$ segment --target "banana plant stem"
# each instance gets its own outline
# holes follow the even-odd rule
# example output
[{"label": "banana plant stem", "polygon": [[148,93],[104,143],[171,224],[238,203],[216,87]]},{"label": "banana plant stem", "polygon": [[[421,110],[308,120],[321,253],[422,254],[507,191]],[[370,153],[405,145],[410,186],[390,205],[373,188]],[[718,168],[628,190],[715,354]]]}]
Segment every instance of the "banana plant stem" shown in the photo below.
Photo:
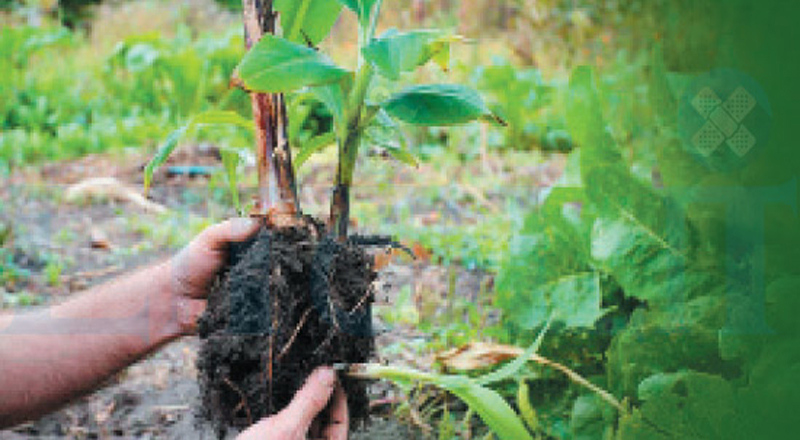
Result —
[{"label": "banana plant stem", "polygon": [[[252,110],[256,129],[256,156],[258,179],[258,191],[254,215],[265,217],[275,211],[295,214],[300,212],[299,202],[297,196],[296,183],[288,141],[288,122],[285,102],[282,94],[251,93]],[[273,10],[272,0],[243,0],[243,18],[245,33],[245,41],[248,51],[266,33],[274,33],[276,16]]]},{"label": "banana plant stem", "polygon": [[362,119],[362,114],[367,93],[374,72],[371,66],[365,62],[358,70],[348,104],[349,110],[346,117],[346,131],[343,138],[339,144],[339,160],[331,207],[331,226],[339,241],[342,242],[346,240],[348,231],[350,204],[350,189],[352,184],[358,149],[360,145],[363,128],[370,121]]}]

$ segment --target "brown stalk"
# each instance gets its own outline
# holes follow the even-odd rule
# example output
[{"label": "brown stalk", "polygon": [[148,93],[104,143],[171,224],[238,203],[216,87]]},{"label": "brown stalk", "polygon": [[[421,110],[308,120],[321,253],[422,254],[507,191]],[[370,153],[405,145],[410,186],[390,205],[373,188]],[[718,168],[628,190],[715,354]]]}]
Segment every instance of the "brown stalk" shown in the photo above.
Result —
[{"label": "brown stalk", "polygon": [[[284,97],[280,94],[250,92],[253,115],[256,127],[256,150],[258,181],[258,194],[254,215],[266,217],[276,214],[296,214],[300,212],[296,188],[296,183],[288,141],[288,122]],[[248,50],[261,39],[264,34],[275,34],[277,14],[273,10],[273,0],[243,0],[243,17],[246,46]]]},{"label": "brown stalk", "polygon": [[248,419],[248,425],[251,425],[253,422],[251,412],[245,395],[240,388],[235,385],[229,378],[223,376],[223,382],[227,385],[240,397],[240,401],[236,408],[234,409],[234,413],[238,412],[242,408],[244,408],[246,415]]}]

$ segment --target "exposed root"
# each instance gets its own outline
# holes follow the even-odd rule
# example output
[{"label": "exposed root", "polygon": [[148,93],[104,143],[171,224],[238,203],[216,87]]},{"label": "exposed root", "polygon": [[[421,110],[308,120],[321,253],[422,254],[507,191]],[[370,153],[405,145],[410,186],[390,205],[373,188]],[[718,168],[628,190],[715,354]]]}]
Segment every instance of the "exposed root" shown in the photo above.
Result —
[{"label": "exposed root", "polygon": [[226,385],[228,385],[241,399],[238,405],[234,408],[233,412],[234,418],[236,413],[243,407],[247,416],[249,426],[253,423],[251,412],[248,404],[245,395],[240,388],[235,385],[229,378],[223,377],[222,379]]},{"label": "exposed root", "polygon": [[301,330],[305,324],[312,309],[310,308],[305,311],[290,338],[284,346],[279,353],[277,357],[278,363],[288,351],[294,343]]}]

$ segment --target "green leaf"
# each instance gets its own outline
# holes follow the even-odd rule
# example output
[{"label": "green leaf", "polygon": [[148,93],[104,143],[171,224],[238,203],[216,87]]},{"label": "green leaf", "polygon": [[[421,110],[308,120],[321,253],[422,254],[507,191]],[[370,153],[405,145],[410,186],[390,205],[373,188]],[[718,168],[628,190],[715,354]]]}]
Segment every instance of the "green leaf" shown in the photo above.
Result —
[{"label": "green leaf", "polygon": [[226,177],[237,214],[241,212],[241,206],[238,188],[237,184],[238,178],[237,168],[240,161],[240,157],[238,151],[225,148],[221,148],[220,152],[224,168],[226,172]]},{"label": "green leaf", "polygon": [[539,299],[535,305],[527,310],[520,320],[530,326],[543,321],[547,316],[554,314],[557,320],[563,322],[569,327],[592,327],[597,320],[604,315],[605,311],[601,308],[602,292],[600,285],[600,275],[596,272],[584,272],[559,277],[543,285],[539,285],[532,289],[530,295]]},{"label": "green leaf", "polygon": [[336,82],[348,75],[348,71],[336,65],[329,59],[314,49],[270,35],[265,35],[246,55],[238,67],[238,74],[247,89],[258,92],[271,93],[290,92],[306,86],[317,86]]},{"label": "green leaf", "polygon": [[311,88],[310,91],[314,97],[325,105],[333,117],[337,133],[343,134],[343,132],[346,128],[345,113],[346,102],[345,98],[350,86],[352,80],[352,76],[348,75],[338,82]]},{"label": "green leaf", "polygon": [[[639,398],[644,402],[639,410],[628,420],[623,419],[620,428],[621,438],[705,438],[714,439],[747,438],[747,436],[741,437],[741,416],[737,410],[736,392],[729,382],[719,376],[691,371],[657,374],[646,379],[639,385]],[[662,433],[654,437],[653,433]]]},{"label": "green leaf", "polygon": [[496,392],[488,388],[476,384],[464,376],[444,376],[437,384],[448,390],[462,400],[479,415],[483,422],[502,440],[519,440],[532,439],[520,418],[507,402]]},{"label": "green leaf", "polygon": [[387,113],[393,117],[408,123],[418,125],[447,125],[462,124],[478,119],[486,119],[500,122],[499,118],[493,115],[477,92],[465,86],[449,84],[438,84],[436,85],[425,85],[409,87],[391,97],[381,105]]},{"label": "green leaf", "polygon": [[234,125],[252,131],[254,128],[253,122],[233,111],[211,110],[197,115],[192,118],[189,125],[193,127],[199,125],[212,125],[221,124]]},{"label": "green leaf", "polygon": [[706,283],[703,276],[692,271],[690,228],[683,211],[676,203],[658,194],[626,172],[606,169],[593,171],[584,180],[590,183],[586,190],[587,197],[598,212],[598,217],[591,230],[591,256],[604,270],[613,275],[628,295],[645,300],[666,302],[683,300]]},{"label": "green leaf", "polygon": [[[567,124],[570,136],[582,149],[580,160],[581,172],[583,176],[598,168],[624,167],[625,164],[619,151],[615,148],[605,129],[605,123],[603,119],[601,102],[598,94],[596,80],[592,69],[586,65],[574,69],[570,79],[567,106]],[[588,183],[584,178],[583,182]]]},{"label": "green leaf", "polygon": [[356,375],[367,377],[385,379],[401,384],[410,384],[416,382],[420,382],[437,386],[450,392],[466,403],[501,440],[530,440],[531,436],[516,413],[506,401],[496,392],[486,387],[480,385],[466,376],[456,375],[444,375],[430,374],[407,368],[402,368],[370,364],[365,366],[365,371],[360,372]]},{"label": "green leaf", "polygon": [[179,141],[187,131],[188,126],[183,126],[173,131],[162,144],[159,148],[155,156],[149,161],[144,170],[144,192],[147,193],[151,184],[153,175],[157,168],[163,164],[177,147]]},{"label": "green leaf", "polygon": [[322,150],[331,145],[335,144],[336,140],[336,135],[332,132],[331,132],[316,136],[308,141],[306,143],[301,149],[295,158],[294,163],[295,168],[298,169],[305,163],[310,156]]},{"label": "green leaf", "polygon": [[389,154],[394,158],[399,161],[405,164],[417,168],[419,165],[419,161],[417,157],[406,150],[392,146],[385,146],[384,147]]},{"label": "green leaf", "polygon": [[158,150],[155,156],[149,161],[144,170],[144,193],[148,191],[155,171],[164,163],[176,148],[181,138],[189,133],[198,126],[205,125],[214,125],[218,124],[227,125],[234,125],[253,131],[253,124],[249,121],[233,111],[212,110],[201,113],[193,117],[183,126],[170,133]]},{"label": "green leaf", "polygon": [[371,121],[362,138],[362,142],[366,144],[383,148],[386,152],[399,161],[406,164],[414,167],[418,167],[419,161],[417,157],[408,151],[408,146],[405,136],[396,122],[382,109],[377,109],[376,115]]},{"label": "green leaf", "polygon": [[593,69],[587,66],[579,66],[573,70],[569,84],[567,107],[567,123],[571,136],[580,146],[589,145],[594,145],[602,141],[602,137],[604,130],[600,102],[597,92],[597,87]]},{"label": "green leaf", "polygon": [[500,368],[494,371],[474,379],[477,384],[485,386],[513,377],[530,359],[533,354],[537,353],[552,322],[552,315],[539,333],[536,339],[521,355],[516,357],[513,361],[507,363]]},{"label": "green leaf", "polygon": [[530,430],[535,433],[539,428],[539,421],[535,410],[531,404],[529,392],[529,387],[525,378],[518,381],[518,388],[517,403],[521,417]]},{"label": "green leaf", "polygon": [[366,23],[369,21],[372,10],[375,4],[379,0],[337,0],[342,4],[350,9],[356,13],[361,23]]},{"label": "green leaf", "polygon": [[585,206],[577,213],[574,204],[583,201],[585,196],[580,188],[553,188],[542,206],[527,216],[520,232],[512,237],[497,279],[497,304],[501,307],[508,322],[522,329],[531,329],[543,324],[552,313],[556,314],[555,318],[572,327],[590,327],[605,311],[600,308],[602,295],[598,275],[592,267],[588,249],[589,243],[587,237],[593,220],[590,210]]},{"label": "green leaf", "polygon": [[275,0],[274,7],[280,15],[281,26],[283,27],[284,37],[290,41],[303,44],[307,42],[314,45],[322,41],[328,34],[338,18],[343,5],[337,0]]},{"label": "green leaf", "polygon": [[398,80],[401,73],[411,71],[435,58],[440,65],[444,63],[446,69],[449,58],[449,44],[453,37],[443,37],[439,31],[423,30],[417,30],[409,32],[400,32],[391,28],[380,37],[373,40],[361,50],[365,59],[372,64],[381,75],[391,80]]}]

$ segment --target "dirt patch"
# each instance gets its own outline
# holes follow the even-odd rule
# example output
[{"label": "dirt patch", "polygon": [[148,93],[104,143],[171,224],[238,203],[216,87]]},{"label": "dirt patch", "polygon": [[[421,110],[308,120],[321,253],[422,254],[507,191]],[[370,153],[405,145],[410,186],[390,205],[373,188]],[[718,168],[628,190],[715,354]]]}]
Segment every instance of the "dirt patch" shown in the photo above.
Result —
[{"label": "dirt patch", "polygon": [[[219,435],[224,435],[228,428],[243,428],[264,417],[277,413],[289,403],[308,375],[318,366],[340,363],[363,363],[374,356],[371,304],[374,300],[372,283],[376,276],[372,260],[361,246],[350,243],[339,243],[328,237],[323,226],[307,217],[305,225],[272,231],[263,229],[254,240],[231,251],[231,267],[209,297],[208,309],[199,322],[199,332],[203,343],[198,360],[202,406],[199,414],[213,423]],[[357,426],[368,418],[369,408],[365,383],[343,378],[342,383],[346,391],[352,425]]]}]

